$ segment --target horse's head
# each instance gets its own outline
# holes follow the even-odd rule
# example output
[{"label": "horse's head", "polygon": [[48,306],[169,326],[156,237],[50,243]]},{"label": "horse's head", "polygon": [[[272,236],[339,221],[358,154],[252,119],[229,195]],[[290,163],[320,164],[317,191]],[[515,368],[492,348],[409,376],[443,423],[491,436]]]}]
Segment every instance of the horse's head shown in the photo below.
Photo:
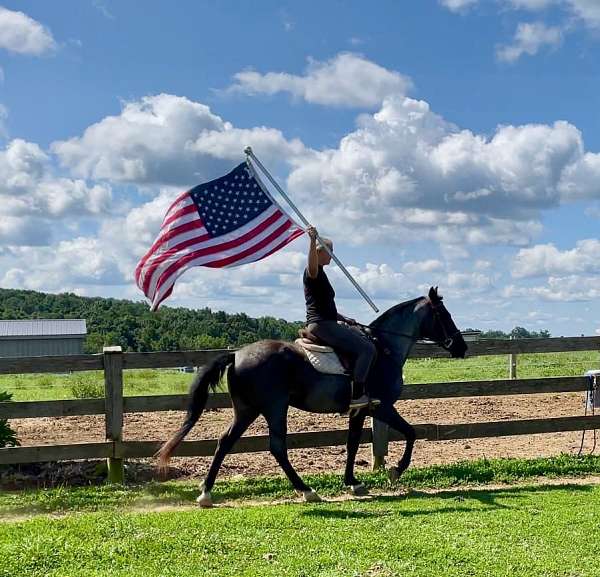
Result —
[{"label": "horse's head", "polygon": [[464,358],[467,348],[468,348],[460,331],[456,326],[450,314],[447,310],[443,303],[443,297],[438,294],[437,287],[431,287],[427,298],[424,304],[430,311],[424,318],[421,325],[421,337],[431,340],[435,342],[450,352],[453,358]]}]

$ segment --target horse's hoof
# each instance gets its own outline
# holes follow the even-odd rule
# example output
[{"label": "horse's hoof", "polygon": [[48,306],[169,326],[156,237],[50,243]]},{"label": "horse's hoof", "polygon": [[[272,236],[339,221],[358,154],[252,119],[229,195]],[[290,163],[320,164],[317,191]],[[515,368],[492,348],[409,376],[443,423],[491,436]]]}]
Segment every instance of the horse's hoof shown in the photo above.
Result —
[{"label": "horse's hoof", "polygon": [[313,503],[322,502],[321,498],[314,490],[310,489],[310,490],[300,492],[305,502],[309,503]]},{"label": "horse's hoof", "polygon": [[205,508],[209,508],[213,507],[213,503],[212,499],[211,494],[210,492],[203,491],[200,496],[196,499],[196,502],[199,507]]},{"label": "horse's hoof", "polygon": [[369,491],[365,485],[361,483],[357,484],[348,486],[348,490],[352,495],[357,496],[365,496],[369,495]]},{"label": "horse's hoof", "polygon": [[398,481],[400,477],[400,472],[398,468],[396,467],[390,467],[388,470],[388,477],[390,481],[390,482],[394,483]]}]

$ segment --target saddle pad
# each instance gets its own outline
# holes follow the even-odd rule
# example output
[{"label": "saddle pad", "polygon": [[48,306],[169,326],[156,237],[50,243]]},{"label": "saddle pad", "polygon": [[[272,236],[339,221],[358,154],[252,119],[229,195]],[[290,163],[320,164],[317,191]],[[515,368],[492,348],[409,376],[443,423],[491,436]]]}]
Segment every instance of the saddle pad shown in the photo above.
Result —
[{"label": "saddle pad", "polygon": [[328,374],[347,374],[337,355],[331,347],[318,345],[304,339],[296,339],[295,344],[303,348],[308,359],[317,371]]},{"label": "saddle pad", "polygon": [[332,347],[325,345],[320,345],[313,342],[308,339],[304,338],[300,338],[294,342],[299,345],[308,350],[316,352],[329,353],[333,353],[334,349]]}]

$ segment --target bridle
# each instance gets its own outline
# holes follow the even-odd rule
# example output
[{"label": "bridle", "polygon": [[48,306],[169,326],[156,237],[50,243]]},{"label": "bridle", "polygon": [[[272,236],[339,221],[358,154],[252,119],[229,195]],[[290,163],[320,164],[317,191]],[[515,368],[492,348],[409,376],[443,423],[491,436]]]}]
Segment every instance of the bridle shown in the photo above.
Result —
[{"label": "bridle", "polygon": [[[426,298],[425,304],[428,304],[431,308],[434,318],[442,328],[443,336],[444,336],[443,340],[427,339],[428,342],[431,342],[450,352],[450,349],[454,343],[454,339],[461,331],[457,329],[454,333],[449,334],[443,321],[439,311],[443,305],[441,301],[435,305],[430,298]],[[398,332],[356,323],[359,326],[366,330],[367,334],[371,334],[373,332],[378,332],[411,339],[412,340],[417,340],[414,335],[406,333]]]},{"label": "bridle", "polygon": [[461,331],[457,329],[454,333],[449,334],[446,328],[445,324],[442,319],[439,310],[443,305],[441,301],[435,305],[429,298],[428,302],[432,310],[434,317],[437,321],[441,327],[444,337],[444,341],[433,341],[444,349],[450,352],[450,349],[454,343],[454,339]]}]

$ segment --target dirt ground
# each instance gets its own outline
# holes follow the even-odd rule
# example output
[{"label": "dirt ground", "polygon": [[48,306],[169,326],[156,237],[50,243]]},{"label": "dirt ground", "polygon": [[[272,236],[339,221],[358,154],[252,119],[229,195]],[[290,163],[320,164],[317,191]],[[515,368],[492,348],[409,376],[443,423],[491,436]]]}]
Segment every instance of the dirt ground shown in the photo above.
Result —
[{"label": "dirt ground", "polygon": [[[583,393],[495,397],[399,401],[397,405],[399,412],[411,423],[433,423],[444,424],[583,415]],[[418,441],[414,453],[413,465],[419,466],[454,462],[467,459],[502,457],[536,457],[557,455],[561,453],[578,453],[581,441],[581,432],[573,432],[496,438],[434,442]],[[82,416],[77,417],[24,419],[12,420],[11,425],[17,432],[22,445],[56,444],[76,442],[96,442],[104,440],[104,416]],[[124,440],[164,440],[178,428],[184,414],[177,412],[126,414],[124,426]],[[312,449],[290,450],[290,460],[300,473],[342,470],[345,462],[345,448],[341,446]],[[279,474],[280,470],[269,453],[262,453],[228,455],[221,470],[220,479],[237,475]],[[347,427],[347,418],[333,415],[315,415],[292,410],[289,419],[289,432],[296,432],[329,429],[341,429]],[[218,437],[227,427],[231,418],[231,410],[225,409],[206,412],[187,439],[209,439]],[[174,476],[200,479],[207,472],[210,458],[173,458]],[[370,445],[362,445],[357,458],[357,471],[370,467]],[[386,462],[392,463],[399,459],[404,447],[402,442],[390,443],[390,452]],[[248,431],[249,435],[266,433],[266,426],[261,417]],[[593,434],[588,431],[583,451],[589,452],[592,448]]]}]

